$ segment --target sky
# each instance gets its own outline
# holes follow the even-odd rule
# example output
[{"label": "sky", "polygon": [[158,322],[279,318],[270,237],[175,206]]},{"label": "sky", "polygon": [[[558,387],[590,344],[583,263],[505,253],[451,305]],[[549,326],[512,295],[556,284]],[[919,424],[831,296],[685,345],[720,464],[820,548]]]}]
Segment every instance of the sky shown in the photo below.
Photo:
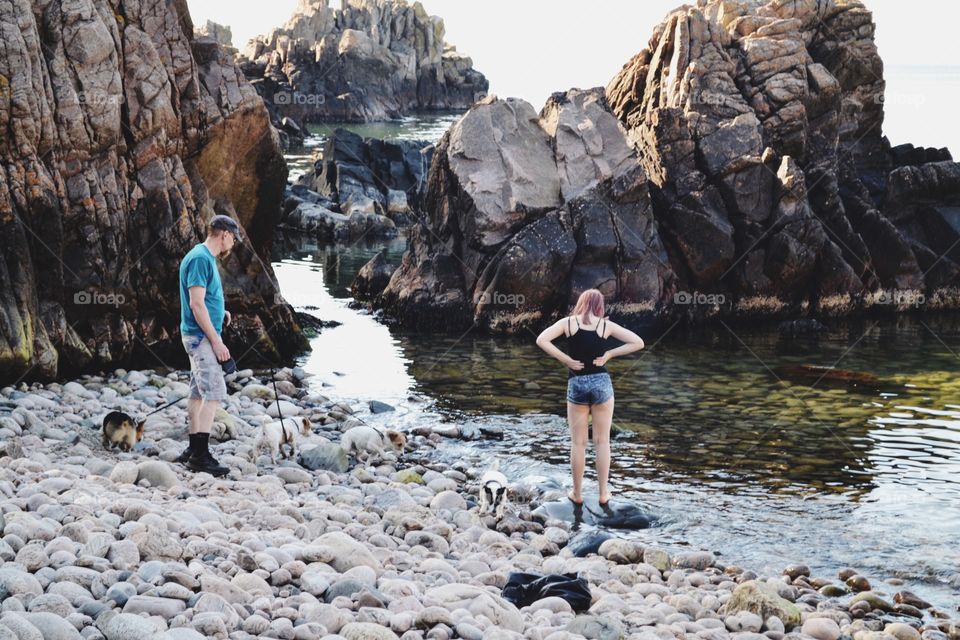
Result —
[{"label": "sky", "polygon": [[[538,110],[553,91],[605,85],[633,55],[646,45],[655,25],[682,2],[678,0],[518,0],[421,0],[429,13],[444,18],[447,41],[473,58],[474,66],[488,77],[492,94],[525,98]],[[955,35],[960,6],[940,0],[866,0],[877,25],[877,40],[888,80],[887,123],[885,130],[894,144],[909,141],[930,146],[950,145],[960,157],[960,128],[951,123],[960,99],[960,68],[918,71],[908,68],[915,65],[960,65],[960,39]],[[285,23],[297,5],[297,0],[275,0],[241,5],[235,0],[187,0],[196,25],[209,18],[232,27],[234,45],[242,49],[248,39]],[[331,6],[339,7],[339,0],[331,0]]]}]

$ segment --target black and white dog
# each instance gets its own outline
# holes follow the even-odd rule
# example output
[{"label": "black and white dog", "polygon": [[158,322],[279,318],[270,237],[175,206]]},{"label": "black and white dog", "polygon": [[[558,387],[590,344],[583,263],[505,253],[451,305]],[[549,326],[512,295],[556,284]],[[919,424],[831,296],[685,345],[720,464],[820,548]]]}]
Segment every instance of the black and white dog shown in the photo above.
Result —
[{"label": "black and white dog", "polygon": [[505,475],[499,471],[499,461],[495,460],[493,466],[480,477],[480,501],[479,514],[493,513],[498,520],[503,518],[504,512],[507,506],[507,485],[508,481]]}]

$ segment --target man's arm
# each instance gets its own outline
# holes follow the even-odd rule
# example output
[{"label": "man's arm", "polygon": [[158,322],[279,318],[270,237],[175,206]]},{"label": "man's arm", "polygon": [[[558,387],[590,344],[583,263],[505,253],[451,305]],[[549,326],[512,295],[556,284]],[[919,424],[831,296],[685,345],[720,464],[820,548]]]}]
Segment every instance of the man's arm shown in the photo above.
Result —
[{"label": "man's arm", "polygon": [[194,316],[196,322],[210,342],[218,361],[223,362],[230,358],[230,352],[213,326],[208,311],[204,302],[205,291],[205,287],[199,286],[193,286],[189,288],[189,306]]}]

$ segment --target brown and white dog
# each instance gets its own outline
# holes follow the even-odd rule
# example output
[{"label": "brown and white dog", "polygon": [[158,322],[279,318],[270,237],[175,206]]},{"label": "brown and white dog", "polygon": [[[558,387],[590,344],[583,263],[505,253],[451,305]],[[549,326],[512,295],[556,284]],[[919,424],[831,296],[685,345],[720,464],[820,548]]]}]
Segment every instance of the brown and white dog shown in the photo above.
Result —
[{"label": "brown and white dog", "polygon": [[392,429],[382,430],[366,425],[361,425],[348,429],[341,438],[341,446],[349,453],[354,453],[358,459],[368,459],[372,455],[381,455],[386,452],[391,452],[399,456],[405,450],[407,443],[407,437],[401,432]]},{"label": "brown and white dog", "polygon": [[[269,422],[263,424],[261,433],[253,452],[254,459],[265,450],[269,452],[271,464],[276,464],[276,458],[279,453],[283,459],[296,457],[296,442],[298,436],[308,436],[313,432],[309,421],[306,417],[298,416]],[[284,452],[284,445],[289,449],[289,456]]]},{"label": "brown and white dog", "polygon": [[104,416],[102,424],[103,432],[103,445],[108,449],[116,447],[123,451],[130,451],[136,443],[142,440],[145,432],[145,420],[137,421],[124,412],[113,411]]}]

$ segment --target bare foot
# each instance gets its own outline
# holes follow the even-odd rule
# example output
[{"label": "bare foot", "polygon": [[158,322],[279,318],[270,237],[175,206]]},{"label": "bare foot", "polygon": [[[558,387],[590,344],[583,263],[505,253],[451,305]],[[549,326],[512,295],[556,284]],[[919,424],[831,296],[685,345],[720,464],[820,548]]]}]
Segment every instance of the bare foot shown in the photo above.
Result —
[{"label": "bare foot", "polygon": [[570,501],[577,505],[582,505],[583,503],[582,497],[575,496],[573,490],[569,490],[567,496]]}]

